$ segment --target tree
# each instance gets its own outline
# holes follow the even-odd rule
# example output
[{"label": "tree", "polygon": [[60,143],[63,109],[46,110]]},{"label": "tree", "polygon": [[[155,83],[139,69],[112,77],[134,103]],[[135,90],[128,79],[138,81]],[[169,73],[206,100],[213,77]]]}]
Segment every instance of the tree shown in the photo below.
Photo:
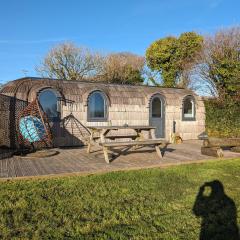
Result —
[{"label": "tree", "polygon": [[142,76],[143,69],[145,62],[145,61],[144,57],[136,55],[131,53],[127,53],[123,52],[124,53],[116,53],[107,55],[104,60],[104,66],[103,64],[102,74],[100,79],[109,83],[130,84],[138,84],[143,82],[144,80]]},{"label": "tree", "polygon": [[235,98],[240,98],[240,27],[236,27],[219,31],[214,35],[205,38],[203,50],[201,56],[198,67],[198,73],[201,77],[210,87],[213,95],[218,95],[220,99],[224,99],[228,96],[232,96]]},{"label": "tree", "polygon": [[175,82],[176,74],[176,70],[174,62],[175,62],[174,57],[175,52],[176,54],[176,45],[177,39],[173,37],[168,37],[158,40],[150,45],[146,52],[146,58],[147,64],[148,66],[151,70],[160,72],[162,76],[164,83],[165,86],[173,86]]},{"label": "tree", "polygon": [[98,75],[101,71],[103,59],[101,55],[96,53],[92,53],[88,48],[78,47],[72,43],[63,43],[53,48],[46,56],[43,61],[41,65],[36,68],[37,72],[41,74],[44,77],[69,80],[81,80],[85,78]]},{"label": "tree", "polygon": [[72,80],[83,80],[90,79],[96,81],[100,81],[110,83],[129,84],[133,84],[142,83],[144,80],[142,76],[143,66],[144,68],[145,61],[144,57],[139,56],[131,53],[116,53],[105,56],[95,53],[91,52],[88,48],[78,47],[72,43],[63,43],[53,48],[46,56],[41,64],[36,68],[37,72],[41,74],[41,76],[46,77],[59,79]]},{"label": "tree", "polygon": [[152,43],[146,52],[146,56],[147,64],[150,69],[154,71],[158,71],[161,75],[163,79],[163,85],[170,87],[178,86],[187,87],[190,81],[189,76],[195,64],[197,57],[201,50],[202,47],[203,37],[194,32],[187,32],[182,34],[181,34],[179,38],[173,37],[168,37],[160,39]]}]

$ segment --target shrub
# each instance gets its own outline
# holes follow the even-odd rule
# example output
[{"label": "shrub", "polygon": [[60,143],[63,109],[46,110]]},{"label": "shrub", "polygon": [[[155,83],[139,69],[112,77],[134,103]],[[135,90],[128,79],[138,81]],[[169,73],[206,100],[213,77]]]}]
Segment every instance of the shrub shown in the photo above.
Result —
[{"label": "shrub", "polygon": [[240,101],[233,100],[229,98],[221,102],[215,99],[213,100],[206,100],[205,102],[206,114],[206,129],[209,136],[216,137],[240,137]]}]

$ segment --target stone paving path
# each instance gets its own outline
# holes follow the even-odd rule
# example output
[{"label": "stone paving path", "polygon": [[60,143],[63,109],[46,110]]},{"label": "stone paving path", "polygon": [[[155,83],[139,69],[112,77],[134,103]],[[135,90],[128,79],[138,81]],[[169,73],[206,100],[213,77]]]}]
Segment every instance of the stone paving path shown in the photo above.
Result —
[{"label": "stone paving path", "polygon": [[[116,158],[109,164],[105,163],[101,150],[97,149],[92,149],[95,151],[90,154],[86,154],[86,148],[64,149],[58,149],[59,154],[48,158],[24,158],[14,157],[0,160],[0,178],[24,177],[29,176],[36,176],[57,174],[80,173],[89,173],[119,170],[141,168],[159,167],[171,164],[180,164],[186,162],[193,162],[197,160],[215,159],[212,157],[201,155],[200,149],[202,142],[197,140],[194,141],[186,141],[183,143],[178,145],[174,144],[169,145],[164,154],[163,160],[160,161],[154,149],[147,148],[139,149],[135,151],[128,151],[127,154],[123,154]],[[233,158],[240,157],[240,153],[236,153],[224,150],[225,158]]]}]

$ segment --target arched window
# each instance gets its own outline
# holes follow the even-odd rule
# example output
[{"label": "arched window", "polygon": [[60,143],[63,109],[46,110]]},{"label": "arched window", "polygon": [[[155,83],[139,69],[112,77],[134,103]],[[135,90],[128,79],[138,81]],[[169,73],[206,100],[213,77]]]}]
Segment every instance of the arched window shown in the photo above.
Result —
[{"label": "arched window", "polygon": [[45,112],[49,119],[53,120],[57,120],[55,119],[59,118],[58,103],[57,95],[55,91],[51,89],[45,89],[40,92],[39,91],[38,98],[40,103],[44,112]]},{"label": "arched window", "polygon": [[91,93],[88,100],[88,121],[103,121],[107,120],[107,100],[105,94],[99,91],[94,91],[96,92]]},{"label": "arched window", "polygon": [[193,97],[192,96],[188,96],[184,98],[183,103],[183,120],[188,121],[194,121],[195,119],[195,101]]},{"label": "arched window", "polygon": [[161,118],[162,116],[162,102],[160,98],[158,97],[154,97],[154,99],[152,101],[152,118]]}]

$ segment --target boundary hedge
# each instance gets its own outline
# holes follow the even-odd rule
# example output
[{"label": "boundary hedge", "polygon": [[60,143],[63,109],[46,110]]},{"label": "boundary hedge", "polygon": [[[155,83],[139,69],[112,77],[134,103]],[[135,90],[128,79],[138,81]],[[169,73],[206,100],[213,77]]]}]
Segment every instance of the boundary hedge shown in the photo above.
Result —
[{"label": "boundary hedge", "polygon": [[227,99],[223,102],[221,102],[215,99],[210,99],[212,100],[205,100],[206,116],[206,129],[209,136],[216,137],[240,137],[240,101],[234,101],[231,99]]}]

